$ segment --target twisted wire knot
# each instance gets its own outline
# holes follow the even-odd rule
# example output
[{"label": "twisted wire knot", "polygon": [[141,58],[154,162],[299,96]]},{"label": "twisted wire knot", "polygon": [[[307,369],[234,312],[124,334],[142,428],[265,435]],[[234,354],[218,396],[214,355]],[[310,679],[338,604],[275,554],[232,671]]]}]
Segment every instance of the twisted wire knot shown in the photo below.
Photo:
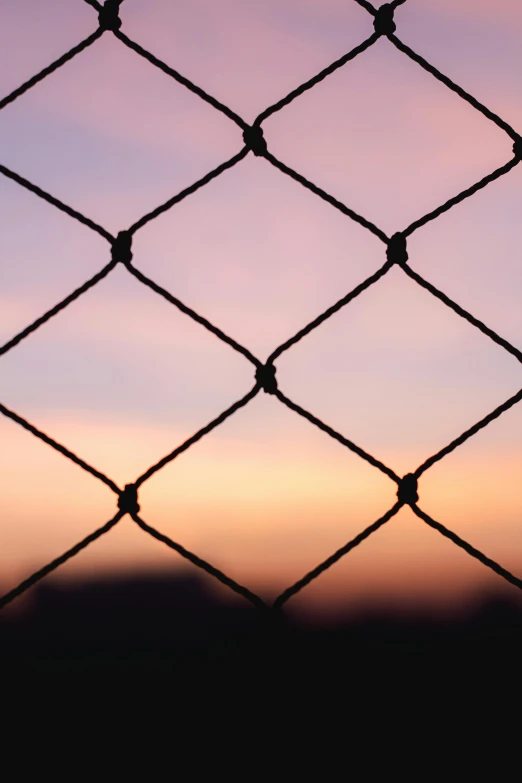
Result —
[{"label": "twisted wire knot", "polygon": [[417,491],[418,486],[416,476],[413,474],[406,474],[401,480],[398,487],[397,496],[400,502],[404,504],[412,504],[417,502],[419,498]]},{"label": "twisted wire knot", "polygon": [[105,31],[110,31],[115,32],[120,29],[122,23],[119,17],[119,7],[122,0],[106,0],[100,10],[98,16],[100,28]]},{"label": "twisted wire knot", "polygon": [[120,231],[113,242],[111,252],[113,261],[122,263],[125,265],[129,265],[133,257],[131,250],[132,236],[128,231]]},{"label": "twisted wire knot", "polygon": [[392,5],[387,3],[377,8],[374,20],[374,29],[377,34],[386,36],[391,35],[396,31],[396,25],[394,21],[394,9]]},{"label": "twisted wire knot", "polygon": [[406,242],[406,237],[402,234],[400,232],[393,234],[388,243],[387,250],[387,258],[390,263],[402,265],[408,261],[408,256]]},{"label": "twisted wire knot", "polygon": [[266,393],[275,394],[278,388],[277,381],[275,376],[276,370],[275,366],[271,364],[266,364],[257,367],[255,375],[256,380]]},{"label": "twisted wire knot", "polygon": [[257,156],[262,156],[266,154],[267,150],[267,145],[264,137],[262,128],[258,125],[246,127],[243,133],[243,139],[247,147]]},{"label": "twisted wire knot", "polygon": [[519,161],[522,161],[522,137],[518,137],[513,146],[513,151],[514,155],[518,158]]},{"label": "twisted wire knot", "polygon": [[132,484],[126,484],[124,490],[120,494],[118,501],[118,508],[125,513],[136,514],[139,512],[140,508],[137,497],[137,488]]}]

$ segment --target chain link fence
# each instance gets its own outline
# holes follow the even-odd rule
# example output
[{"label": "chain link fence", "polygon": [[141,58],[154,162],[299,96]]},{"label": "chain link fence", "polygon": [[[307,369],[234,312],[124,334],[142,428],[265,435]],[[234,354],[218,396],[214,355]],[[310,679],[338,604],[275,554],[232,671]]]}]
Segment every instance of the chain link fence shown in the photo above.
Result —
[{"label": "chain link fence", "polygon": [[[522,352],[468,312],[408,266],[407,238],[414,232],[500,177],[508,174],[522,159],[522,139],[512,127],[401,41],[396,35],[395,9],[406,1],[396,0],[376,8],[365,0],[355,0],[371,17],[373,32],[366,40],[263,112],[249,125],[236,113],[125,35],[120,10],[123,0],[106,0],[103,5],[95,0],[84,0],[98,13],[98,27],[94,33],[0,101],[0,110],[11,103],[106,34],[112,34],[124,45],[165,73],[230,119],[241,130],[244,144],[237,154],[115,236],[90,219],[1,164],[1,173],[105,238],[111,247],[111,260],[102,270],[0,348],[0,357],[15,348],[20,342],[102,280],[120,263],[130,274],[239,353],[252,364],[255,383],[249,393],[151,467],[136,480],[121,489],[115,482],[13,411],[0,404],[0,412],[110,487],[117,497],[117,513],[107,522],[63,554],[30,576],[0,599],[1,609],[117,525],[128,514],[138,527],[264,611],[278,611],[293,596],[393,518],[407,504],[417,517],[513,585],[522,590],[522,581],[423,511],[418,504],[418,480],[432,466],[522,399],[521,390],[410,473],[400,477],[392,469],[287,397],[278,386],[275,362],[277,358],[382,278],[395,266],[522,363]],[[140,514],[137,490],[155,473],[178,457],[262,392],[272,395],[291,411],[302,417],[389,477],[397,486],[397,502],[381,517],[278,596],[271,605],[212,565],[149,525]],[[281,345],[275,348],[266,362],[261,362],[249,350],[132,266],[132,238],[139,229],[242,161],[250,153],[259,157],[374,234],[383,244],[384,263],[381,268]],[[513,157],[504,165],[402,230],[389,237],[377,226],[279,160],[271,153],[263,132],[264,121],[376,43],[382,37],[509,135],[513,142]]]}]

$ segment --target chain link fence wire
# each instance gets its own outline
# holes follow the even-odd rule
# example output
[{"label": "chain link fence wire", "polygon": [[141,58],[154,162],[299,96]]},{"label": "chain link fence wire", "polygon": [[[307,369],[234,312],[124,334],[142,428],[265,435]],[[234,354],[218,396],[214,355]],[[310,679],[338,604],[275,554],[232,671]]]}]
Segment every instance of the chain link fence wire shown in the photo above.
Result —
[{"label": "chain link fence wire", "polygon": [[[121,489],[115,482],[13,411],[0,404],[0,412],[111,488],[117,498],[117,514],[77,544],[26,579],[0,599],[0,610],[42,579],[109,531],[128,515],[141,530],[169,547],[191,563],[245,598],[262,611],[279,611],[287,601],[393,518],[407,504],[418,518],[510,583],[522,590],[521,580],[422,510],[418,504],[418,480],[433,465],[522,400],[522,389],[410,473],[399,477],[392,469],[287,397],[278,386],[275,360],[383,277],[395,266],[522,363],[522,351],[515,347],[408,266],[407,238],[425,225],[500,177],[507,175],[522,159],[522,138],[511,126],[401,41],[396,34],[395,9],[406,1],[396,0],[376,8],[365,0],[355,0],[373,19],[373,32],[365,41],[264,111],[249,125],[235,112],[124,34],[120,10],[123,0],[84,0],[98,13],[98,27],[95,32],[0,101],[0,109],[10,104],[97,41],[105,34],[109,34],[230,119],[241,130],[244,144],[237,154],[115,236],[90,219],[10,169],[0,164],[1,173],[105,238],[111,247],[111,261],[98,273],[1,347],[1,357],[106,277],[120,264],[139,281],[231,347],[253,365],[255,383],[251,391],[142,474],[137,480]],[[140,514],[137,490],[155,473],[178,457],[262,392],[272,395],[291,411],[302,417],[389,477],[397,486],[397,502],[377,520],[279,595],[271,605],[212,565],[149,525]],[[266,363],[260,362],[249,350],[132,266],[132,238],[138,230],[246,158],[250,153],[259,157],[371,232],[383,243],[386,260],[382,267],[272,352]],[[261,126],[264,121],[372,46],[382,37],[505,132],[513,140],[513,157],[504,165],[402,230],[389,237],[377,226],[279,160],[270,151]]]}]

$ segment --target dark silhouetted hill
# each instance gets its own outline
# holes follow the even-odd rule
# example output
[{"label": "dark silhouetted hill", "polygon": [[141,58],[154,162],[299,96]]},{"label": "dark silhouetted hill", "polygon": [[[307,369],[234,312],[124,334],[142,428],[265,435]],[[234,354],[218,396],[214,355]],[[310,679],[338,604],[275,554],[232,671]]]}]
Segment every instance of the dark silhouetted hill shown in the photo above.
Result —
[{"label": "dark silhouetted hill", "polygon": [[422,714],[430,704],[443,711],[446,703],[458,701],[462,708],[471,709],[472,704],[519,692],[522,654],[522,613],[520,605],[494,596],[484,597],[464,617],[431,619],[426,617],[406,618],[372,609],[328,627],[307,626],[289,615],[280,621],[240,601],[229,602],[225,593],[215,593],[209,583],[198,576],[143,575],[119,579],[88,580],[80,584],[46,581],[33,591],[32,600],[26,611],[0,615],[0,664],[10,683],[35,682],[70,688],[132,686],[132,692],[144,691],[177,701],[199,699],[198,694],[221,701],[239,698],[245,710],[261,699],[283,699],[286,692],[291,705],[322,702],[328,710],[339,699],[357,709],[370,709],[372,704],[385,704],[390,711],[399,703]]}]

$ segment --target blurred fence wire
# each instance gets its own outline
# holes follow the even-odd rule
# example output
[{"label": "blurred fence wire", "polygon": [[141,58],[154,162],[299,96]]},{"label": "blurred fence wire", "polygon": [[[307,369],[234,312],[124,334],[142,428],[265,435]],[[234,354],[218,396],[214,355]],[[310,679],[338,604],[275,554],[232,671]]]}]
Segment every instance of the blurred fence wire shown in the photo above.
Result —
[{"label": "blurred fence wire", "polygon": [[[0,404],[0,412],[46,443],[111,488],[117,497],[117,513],[107,522],[63,554],[30,576],[0,599],[2,608],[111,529],[127,514],[144,531],[263,610],[277,611],[295,594],[393,518],[405,503],[424,522],[516,587],[522,590],[522,581],[423,511],[418,504],[418,481],[424,472],[522,399],[521,390],[410,473],[402,477],[362,448],[289,399],[278,386],[274,361],[282,354],[381,279],[395,266],[522,363],[522,352],[464,309],[408,266],[407,238],[414,232],[500,177],[508,174],[522,159],[522,139],[512,127],[396,37],[395,9],[406,1],[396,0],[376,8],[365,0],[354,0],[372,16],[373,32],[365,41],[263,112],[249,125],[236,113],[125,35],[120,10],[123,0],[106,0],[103,5],[95,0],[84,0],[98,13],[98,27],[94,33],[0,101],[0,109],[10,104],[106,34],[113,34],[117,40],[205,101],[236,124],[242,133],[243,145],[238,153],[189,187],[180,192],[126,229],[113,236],[104,228],[16,173],[0,164],[0,172],[105,238],[111,247],[111,261],[98,273],[0,348],[0,356],[15,348],[20,342],[102,280],[120,263],[138,280],[242,355],[253,365],[255,383],[249,393],[151,467],[135,481],[120,489],[115,482],[11,410]],[[261,392],[272,395],[291,411],[302,417],[385,474],[397,485],[397,502],[379,519],[279,595],[271,605],[212,565],[152,527],[139,515],[138,490],[144,482],[247,404]],[[238,165],[251,153],[259,157],[318,196],[347,217],[363,226],[382,242],[386,260],[382,267],[272,352],[267,362],[261,362],[250,351],[132,266],[132,238],[139,229],[201,188],[231,167]],[[263,122],[274,113],[282,110],[302,94],[370,48],[382,37],[508,134],[513,142],[513,157],[504,165],[402,230],[389,237],[377,226],[279,160],[271,153],[263,132]]]}]

